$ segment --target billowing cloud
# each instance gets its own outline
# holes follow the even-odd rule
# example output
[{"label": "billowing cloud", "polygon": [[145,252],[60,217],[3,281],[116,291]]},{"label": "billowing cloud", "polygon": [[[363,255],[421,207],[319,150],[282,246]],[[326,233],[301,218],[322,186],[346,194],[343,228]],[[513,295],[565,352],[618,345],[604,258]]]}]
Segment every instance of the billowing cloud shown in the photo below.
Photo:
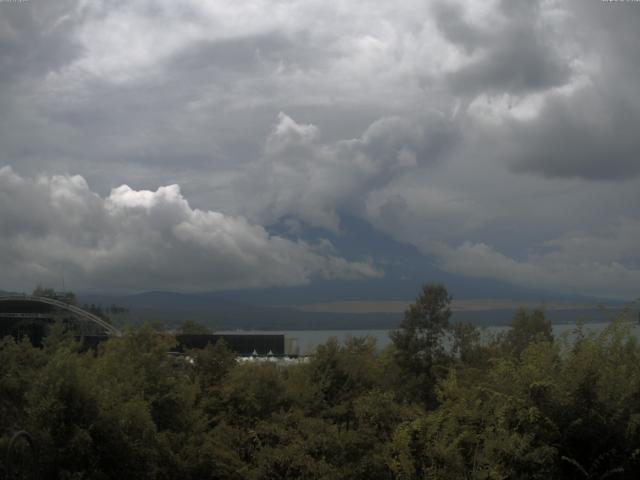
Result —
[{"label": "billowing cloud", "polygon": [[360,278],[381,276],[381,272],[368,261],[350,262],[336,255],[327,241],[311,244],[271,235],[262,227],[248,223],[244,218],[191,208],[177,185],[161,187],[155,191],[136,191],[125,185],[112,190],[108,197],[102,198],[90,190],[85,180],[79,176],[62,176],[27,178],[17,175],[7,166],[0,169],[0,223],[3,227],[0,239],[0,257],[3,267],[2,286],[6,288],[28,288],[39,282],[57,284],[63,276],[76,289],[136,290],[154,288],[186,290],[219,289],[295,285],[307,283],[314,276],[325,278]]},{"label": "billowing cloud", "polygon": [[610,5],[605,2],[516,2],[502,2],[494,9],[491,24],[474,25],[466,21],[464,15],[476,2],[462,2],[466,7],[439,6],[439,24],[445,36],[468,53],[468,61],[447,74],[450,89],[463,99],[470,127],[477,132],[477,147],[498,159],[514,172],[540,175],[549,178],[582,178],[594,181],[626,180],[640,175],[640,141],[633,127],[640,122],[640,99],[632,86],[640,71],[640,60],[633,46],[640,42],[638,9],[631,5]]},{"label": "billowing cloud", "polygon": [[640,103],[626,97],[622,97],[616,92],[599,91],[598,87],[591,85],[583,88],[569,97],[560,95],[547,99],[539,115],[532,119],[511,119],[503,130],[498,133],[509,139],[504,154],[512,169],[517,172],[537,173],[549,177],[580,177],[592,180],[624,180],[637,176],[640,172],[640,140],[635,127],[640,121]]},{"label": "billowing cloud", "polygon": [[362,209],[363,197],[370,191],[384,185],[401,172],[436,164],[453,142],[456,132],[454,124],[436,116],[414,120],[398,117],[384,117],[370,125],[360,138],[323,143],[317,126],[299,124],[284,113],[280,113],[277,124],[268,138],[263,157],[249,167],[247,174],[238,180],[237,189],[252,216],[268,224],[293,215],[311,225],[339,231],[340,212],[357,212]]},{"label": "billowing cloud", "polygon": [[[12,165],[21,181],[45,186],[5,196],[0,240],[4,246],[3,267],[30,258],[23,270],[48,275],[60,265],[65,243],[86,260],[74,267],[77,277],[90,281],[89,266],[102,275],[101,285],[125,284],[130,278],[99,264],[100,252],[116,255],[106,239],[170,238],[172,247],[197,244],[189,254],[214,248],[199,235],[219,224],[255,238],[266,234],[266,245],[288,245],[302,270],[284,268],[272,277],[277,284],[292,284],[338,269],[339,252],[323,251],[322,240],[311,238],[305,224],[339,233],[344,215],[355,216],[394,238],[436,254],[424,245],[445,244],[450,251],[503,255],[504,272],[527,265],[549,272],[547,261],[532,254],[541,248],[570,252],[552,243],[576,231],[584,238],[600,238],[617,225],[637,222],[640,185],[639,138],[634,129],[640,122],[640,96],[636,84],[640,74],[640,8],[633,2],[530,0],[409,0],[398,4],[361,0],[344,3],[319,0],[280,2],[253,0],[243,2],[76,0],[30,2],[0,2],[0,165]],[[55,230],[48,192],[55,182],[73,182],[84,179],[93,186],[78,204],[65,206],[69,215],[55,224],[63,226],[74,218],[82,228]],[[204,285],[267,285],[265,278],[247,284],[245,273],[270,257],[256,254],[254,264],[241,257],[245,270],[219,265],[225,279]],[[204,278],[203,264],[185,253],[183,267],[173,267],[178,278]],[[630,257],[597,257],[581,259],[583,265],[619,265],[628,271],[636,269]],[[562,276],[566,291],[597,291],[597,282],[587,285],[583,274]],[[145,197],[151,192],[159,206],[117,206],[116,198]],[[442,267],[476,277],[478,268],[440,256]],[[46,262],[16,250],[18,234],[27,239],[20,247],[53,252]],[[190,203],[184,209],[171,193],[156,186],[179,184]],[[153,211],[122,231],[115,227],[117,211],[127,212],[125,220]],[[158,257],[145,261],[162,273],[164,243],[157,241]],[[532,285],[524,274],[499,274],[517,285]],[[270,236],[265,231],[290,226],[290,239]],[[132,193],[111,191],[111,186],[129,184]],[[177,227],[180,216],[188,217],[190,228]],[[78,172],[82,177],[58,177],[59,172]],[[304,235],[310,243],[297,242],[297,235]],[[162,279],[161,273],[140,280]],[[172,283],[164,279],[148,286]]]},{"label": "billowing cloud", "polygon": [[[66,2],[26,2],[21,5],[2,5],[0,36],[3,118],[0,122],[1,162],[14,165],[20,161],[28,172],[37,173],[46,165],[51,171],[78,171],[105,187],[112,185],[114,165],[123,177],[151,178],[152,185],[177,177],[206,197],[207,186],[216,182],[215,170],[234,170],[260,156],[260,142],[279,110],[304,123],[314,123],[325,132],[337,125],[349,131],[345,138],[355,138],[376,120],[396,116],[432,128],[429,111],[448,116],[453,113],[480,137],[478,145],[514,171],[561,178],[618,179],[638,175],[636,156],[638,146],[633,127],[640,118],[640,111],[633,81],[640,72],[635,47],[638,43],[637,10],[627,5],[611,6],[601,2],[497,1],[405,2],[401,8],[367,1],[351,2],[348,9],[318,1],[273,4],[259,0],[232,6],[202,2]],[[321,122],[299,117],[298,112],[312,112]],[[469,141],[461,134],[455,143]]]},{"label": "billowing cloud", "polygon": [[69,35],[69,30],[77,25],[73,14],[76,2],[72,0],[63,0],[59,2],[31,2],[34,4],[12,5],[4,5],[0,17],[0,85],[7,86],[15,82],[27,82],[63,67],[81,55],[81,45]]},{"label": "billowing cloud", "polygon": [[478,2],[437,2],[433,8],[439,30],[453,44],[461,47],[467,58],[460,66],[447,74],[445,80],[455,93],[466,96],[473,96],[484,93],[497,94],[517,94],[543,90],[562,85],[568,81],[571,71],[564,53],[563,39],[554,30],[557,22],[540,1],[505,0],[494,4],[488,14],[478,15]]},{"label": "billowing cloud", "polygon": [[580,43],[572,59],[575,78],[559,91],[551,91],[541,102],[537,115],[525,120],[509,119],[500,134],[508,139],[507,155],[514,171],[536,173],[551,177],[580,177],[592,180],[625,180],[640,175],[640,142],[634,126],[640,122],[640,99],[634,86],[635,80],[640,74],[640,59],[634,46],[640,42],[638,24],[640,11],[627,5],[617,8],[602,2],[574,3],[568,17],[567,26],[573,34],[570,38]]}]

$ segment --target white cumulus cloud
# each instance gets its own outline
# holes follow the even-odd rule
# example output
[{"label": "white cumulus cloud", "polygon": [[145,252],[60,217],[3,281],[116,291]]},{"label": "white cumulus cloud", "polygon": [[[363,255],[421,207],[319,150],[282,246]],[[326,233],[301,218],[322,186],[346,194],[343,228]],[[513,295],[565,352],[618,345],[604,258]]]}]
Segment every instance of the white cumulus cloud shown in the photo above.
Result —
[{"label": "white cumulus cloud", "polygon": [[9,167],[0,170],[0,259],[3,271],[0,288],[29,288],[37,283],[58,284],[63,276],[74,289],[139,290],[164,288],[177,290],[218,289],[298,285],[307,283],[312,277],[335,278],[377,277],[383,274],[369,261],[351,262],[337,256],[328,242],[308,243],[271,235],[261,226],[249,223],[245,218],[192,208],[182,194],[178,185],[160,187],[156,191],[134,190],[125,185],[112,190],[104,199],[92,191],[83,177],[62,175],[32,178],[19,176]]}]

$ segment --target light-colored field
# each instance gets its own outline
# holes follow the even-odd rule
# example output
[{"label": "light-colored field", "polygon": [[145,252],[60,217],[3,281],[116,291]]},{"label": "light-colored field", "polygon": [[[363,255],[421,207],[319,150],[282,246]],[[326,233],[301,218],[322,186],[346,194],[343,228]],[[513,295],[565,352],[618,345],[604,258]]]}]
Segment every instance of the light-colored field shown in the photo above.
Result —
[{"label": "light-colored field", "polygon": [[[405,301],[349,301],[317,303],[298,305],[286,305],[285,307],[307,312],[326,313],[403,313],[414,300]],[[571,303],[561,303],[527,302],[515,300],[493,299],[475,299],[473,300],[453,300],[452,305],[452,311],[477,311],[500,310],[514,310],[521,307],[530,308],[542,308],[546,310],[578,310],[595,308],[595,305]]]}]

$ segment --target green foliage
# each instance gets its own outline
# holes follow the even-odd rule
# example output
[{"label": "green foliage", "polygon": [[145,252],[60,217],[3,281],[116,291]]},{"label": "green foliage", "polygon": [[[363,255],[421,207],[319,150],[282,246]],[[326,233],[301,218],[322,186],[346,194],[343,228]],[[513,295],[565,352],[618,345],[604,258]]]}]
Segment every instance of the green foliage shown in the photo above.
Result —
[{"label": "green foliage", "polygon": [[470,323],[458,323],[452,326],[453,341],[452,348],[452,353],[457,356],[462,363],[468,366],[485,366],[491,355],[490,350],[482,342],[482,337],[480,329]]},{"label": "green foliage", "polygon": [[33,372],[40,370],[47,364],[47,357],[44,351],[34,348],[26,337],[18,342],[11,337],[6,337],[0,341],[0,425],[17,430],[24,424],[26,415],[24,409],[25,397],[27,393],[33,386]]},{"label": "green foliage", "polygon": [[340,345],[335,338],[331,339],[324,345],[318,347],[315,358],[309,367],[310,381],[317,393],[318,409],[338,424],[348,429],[354,418],[353,405],[355,398],[369,390],[377,384],[380,374],[375,356],[375,340],[370,338],[350,338],[344,346]]},{"label": "green foliage", "polygon": [[286,388],[283,377],[275,366],[271,364],[246,364],[238,366],[231,371],[228,378],[223,387],[222,396],[226,417],[229,423],[245,427],[253,427],[257,421],[268,419],[273,414],[289,409],[290,401],[286,395]]},{"label": "green foliage", "polygon": [[452,298],[443,285],[433,284],[425,284],[421,293],[405,313],[404,318],[399,327],[390,334],[395,347],[396,360],[402,372],[401,384],[409,398],[418,400],[430,407],[435,406],[435,388],[437,380],[446,372],[447,359],[443,346],[443,338],[449,329],[449,319],[451,315],[450,305]]},{"label": "green foliage", "polygon": [[215,345],[208,343],[204,349],[194,350],[188,353],[194,360],[194,371],[200,382],[202,390],[205,392],[211,388],[218,386],[222,380],[236,365],[236,355],[227,346],[223,339],[219,339]]},{"label": "green foliage", "polygon": [[[102,344],[97,352],[82,352],[77,343],[58,331],[39,349],[8,337],[0,342],[0,451],[4,452],[12,433],[24,428],[32,434],[38,449],[38,466],[44,478],[75,479],[352,479],[506,479],[591,478],[636,479],[640,473],[640,348],[629,323],[619,321],[597,334],[580,331],[563,342],[554,340],[542,312],[517,312],[512,330],[493,341],[483,341],[479,331],[467,324],[447,329],[449,297],[440,287],[427,287],[407,314],[393,345],[380,353],[371,338],[353,338],[342,344],[333,339],[318,348],[310,362],[284,367],[269,363],[239,363],[222,341],[177,359],[167,354],[176,347],[174,338],[144,324]],[[452,352],[437,343],[451,330]],[[420,353],[418,361],[407,357],[411,351]],[[415,387],[427,388],[429,397]]]},{"label": "green foliage", "polygon": [[191,320],[187,320],[182,323],[178,329],[178,333],[184,334],[207,335],[212,333],[211,328],[199,322]]},{"label": "green foliage", "polygon": [[526,347],[532,343],[540,341],[553,341],[552,326],[550,320],[546,319],[545,315],[543,310],[537,309],[530,312],[522,307],[516,314],[512,322],[511,327],[502,340],[504,349],[510,354],[518,356],[524,351]]}]

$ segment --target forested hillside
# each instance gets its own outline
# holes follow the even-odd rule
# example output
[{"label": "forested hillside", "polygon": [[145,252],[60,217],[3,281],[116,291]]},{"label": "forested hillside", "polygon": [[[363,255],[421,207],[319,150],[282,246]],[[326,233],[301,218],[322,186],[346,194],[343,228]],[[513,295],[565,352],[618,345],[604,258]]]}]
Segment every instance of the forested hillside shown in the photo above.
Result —
[{"label": "forested hillside", "polygon": [[[26,341],[7,337],[0,343],[0,459],[14,431],[25,430],[32,436],[36,453],[14,449],[12,455],[28,456],[21,468],[38,470],[33,478],[86,479],[369,479],[637,478],[640,473],[640,347],[630,332],[631,324],[622,318],[597,335],[580,331],[570,338],[553,338],[550,324],[541,311],[519,311],[509,332],[484,342],[475,328],[467,324],[450,325],[449,297],[443,286],[426,286],[392,335],[393,345],[380,353],[370,338],[355,338],[342,345],[332,340],[318,348],[310,362],[284,367],[273,364],[239,363],[223,344],[211,345],[179,359],[168,355],[176,341],[148,326],[137,327],[101,345],[98,351],[82,352],[79,344],[56,331],[41,350]],[[453,351],[443,349],[442,338],[453,337]]]}]

